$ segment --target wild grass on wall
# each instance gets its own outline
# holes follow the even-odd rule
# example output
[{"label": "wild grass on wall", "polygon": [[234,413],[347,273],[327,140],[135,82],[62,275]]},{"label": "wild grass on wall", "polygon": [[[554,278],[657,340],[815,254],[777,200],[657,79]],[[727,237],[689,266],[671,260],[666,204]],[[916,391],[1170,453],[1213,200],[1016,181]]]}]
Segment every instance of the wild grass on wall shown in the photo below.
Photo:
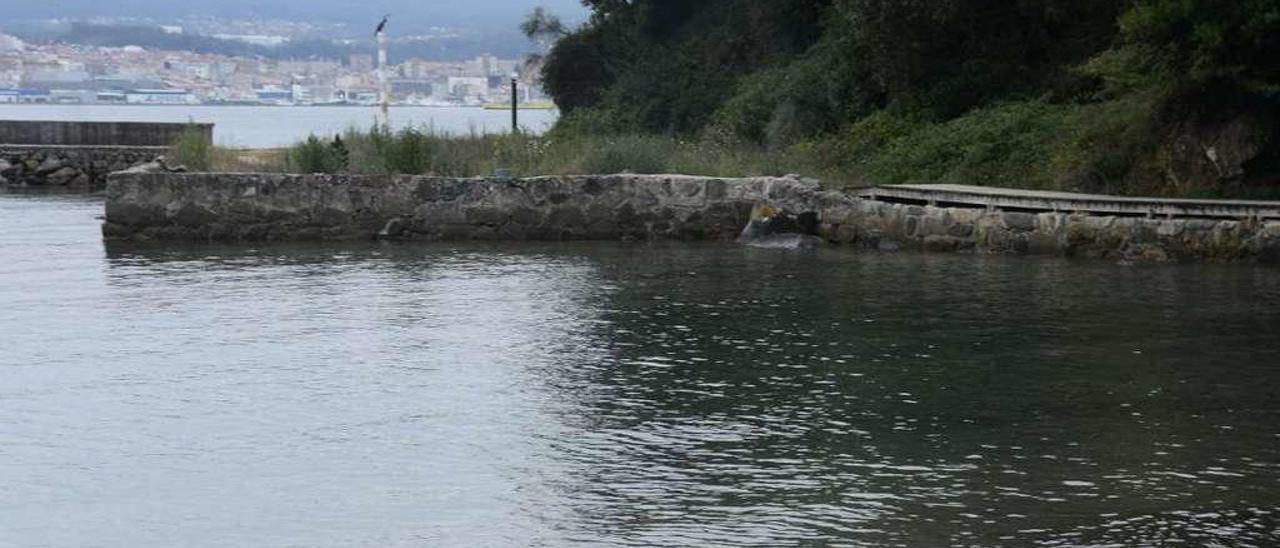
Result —
[{"label": "wild grass on wall", "polygon": [[574,135],[556,131],[549,135],[472,133],[460,135],[438,133],[428,128],[407,128],[396,131],[375,127],[369,130],[349,130],[342,135],[327,139],[313,136],[293,146],[288,152],[289,170],[310,173],[413,174],[464,177],[489,175],[502,168],[518,176],[614,173],[671,173],[716,176],[781,175],[799,164],[795,160],[751,146],[720,144],[707,140],[694,141],[655,135]]}]

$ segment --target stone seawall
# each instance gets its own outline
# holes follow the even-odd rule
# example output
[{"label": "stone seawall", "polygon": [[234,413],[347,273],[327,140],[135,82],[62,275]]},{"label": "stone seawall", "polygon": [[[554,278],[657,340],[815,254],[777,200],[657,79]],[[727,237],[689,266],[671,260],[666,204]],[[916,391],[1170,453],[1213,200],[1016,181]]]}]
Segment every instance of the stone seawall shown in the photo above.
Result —
[{"label": "stone seawall", "polygon": [[206,140],[212,142],[214,124],[130,122],[41,121],[23,121],[5,120],[0,122],[0,143],[18,145],[81,146],[91,147],[114,146],[168,146],[186,131],[196,131],[202,134]]},{"label": "stone seawall", "polygon": [[824,235],[829,241],[883,249],[907,248],[940,252],[965,251],[987,253],[1054,255],[1126,261],[1222,261],[1255,260],[1280,264],[1280,222],[1259,219],[1155,218],[1061,212],[1024,212],[993,209],[900,204],[840,197],[828,201],[819,211],[824,223]]},{"label": "stone seawall", "polygon": [[883,201],[842,192],[821,190],[815,181],[792,178],[727,179],[652,175],[548,177],[510,180],[393,176],[113,173],[108,186],[104,235],[112,239],[228,241],[306,239],[454,239],[507,240],[734,239],[749,219],[753,205],[761,202],[794,213],[814,213],[819,220],[817,234],[828,242],[881,250],[918,249],[930,251],[1065,255],[1124,260],[1258,260],[1280,263],[1280,218],[1155,218],[1068,211],[1012,211],[989,207],[942,207]]},{"label": "stone seawall", "polygon": [[105,235],[112,238],[221,240],[348,239],[372,238],[552,240],[571,239],[730,239],[737,235],[756,200],[817,191],[816,183],[770,178],[729,180],[674,176],[661,177],[624,175],[511,179],[461,179],[409,176],[154,174],[113,173],[107,191]]},{"label": "stone seawall", "polygon": [[0,144],[0,186],[33,187],[61,187],[87,191],[98,190],[105,186],[108,174],[153,161],[166,153],[167,147],[121,146],[78,146],[12,145]]}]

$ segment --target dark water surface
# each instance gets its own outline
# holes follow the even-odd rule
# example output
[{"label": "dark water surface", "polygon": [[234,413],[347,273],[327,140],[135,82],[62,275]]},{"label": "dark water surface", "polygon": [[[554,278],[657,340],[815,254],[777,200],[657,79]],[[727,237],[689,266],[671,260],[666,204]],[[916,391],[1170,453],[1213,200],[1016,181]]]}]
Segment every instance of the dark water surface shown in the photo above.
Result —
[{"label": "dark water surface", "polygon": [[350,547],[627,545],[808,546],[1275,546],[1280,544],[1280,270],[1237,265],[1136,267],[1042,259],[823,251],[805,254],[714,245],[377,245],[258,247],[104,247],[97,233],[101,202],[92,198],[9,196],[0,203],[0,546],[301,546]]}]

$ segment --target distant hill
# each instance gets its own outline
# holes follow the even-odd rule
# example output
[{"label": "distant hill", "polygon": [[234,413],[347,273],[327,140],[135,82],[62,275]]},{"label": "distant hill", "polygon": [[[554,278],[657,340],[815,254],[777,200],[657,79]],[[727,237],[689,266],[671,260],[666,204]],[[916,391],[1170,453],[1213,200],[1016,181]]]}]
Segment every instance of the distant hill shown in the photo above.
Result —
[{"label": "distant hill", "polygon": [[[122,26],[73,23],[68,31],[45,37],[59,42],[95,46],[121,47],[129,45],[161,50],[187,51],[235,56],[257,56],[280,59],[322,58],[340,60],[353,53],[368,52],[374,47],[372,39],[365,37],[354,43],[315,39],[291,41],[281,46],[264,46],[194,34],[170,34],[155,26],[126,25]],[[399,62],[411,58],[446,60],[469,59],[486,52],[503,58],[518,58],[529,52],[531,45],[515,28],[471,33],[467,35],[430,41],[394,40],[391,50],[391,62]]]},{"label": "distant hill", "polygon": [[371,26],[385,13],[391,13],[405,28],[423,28],[431,26],[482,26],[515,25],[534,7],[543,6],[569,20],[579,20],[587,13],[578,0],[373,0],[358,2],[339,0],[209,0],[202,2],[174,2],[170,0],[62,0],[57,2],[18,1],[5,7],[5,18],[11,20],[56,18],[81,19],[96,17],[138,17],[171,18],[200,15],[239,19],[258,18],[275,18],[312,21],[358,23],[368,21]]}]

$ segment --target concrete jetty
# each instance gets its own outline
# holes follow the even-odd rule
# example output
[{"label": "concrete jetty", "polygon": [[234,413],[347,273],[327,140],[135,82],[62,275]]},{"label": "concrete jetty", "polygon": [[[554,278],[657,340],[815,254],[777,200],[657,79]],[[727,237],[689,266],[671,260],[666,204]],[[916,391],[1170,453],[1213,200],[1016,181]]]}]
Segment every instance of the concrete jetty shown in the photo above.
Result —
[{"label": "concrete jetty", "polygon": [[104,235],[110,239],[224,241],[312,239],[531,240],[630,240],[643,239],[734,240],[758,204],[816,219],[814,234],[829,243],[881,250],[918,249],[927,251],[1058,255],[1146,261],[1280,261],[1280,203],[1260,202],[1126,198],[943,185],[888,186],[847,192],[822,189],[816,181],[792,177],[734,179],[664,175],[555,176],[523,179],[332,175],[113,173],[108,184]]},{"label": "concrete jetty", "polygon": [[1215,200],[1207,199],[1183,199],[1115,196],[949,184],[922,184],[918,185],[888,185],[857,190],[853,194],[866,199],[897,203],[908,203],[922,205],[972,207],[1041,213],[1046,212],[1063,212],[1096,215],[1178,219],[1250,219],[1280,220],[1280,201]]}]

